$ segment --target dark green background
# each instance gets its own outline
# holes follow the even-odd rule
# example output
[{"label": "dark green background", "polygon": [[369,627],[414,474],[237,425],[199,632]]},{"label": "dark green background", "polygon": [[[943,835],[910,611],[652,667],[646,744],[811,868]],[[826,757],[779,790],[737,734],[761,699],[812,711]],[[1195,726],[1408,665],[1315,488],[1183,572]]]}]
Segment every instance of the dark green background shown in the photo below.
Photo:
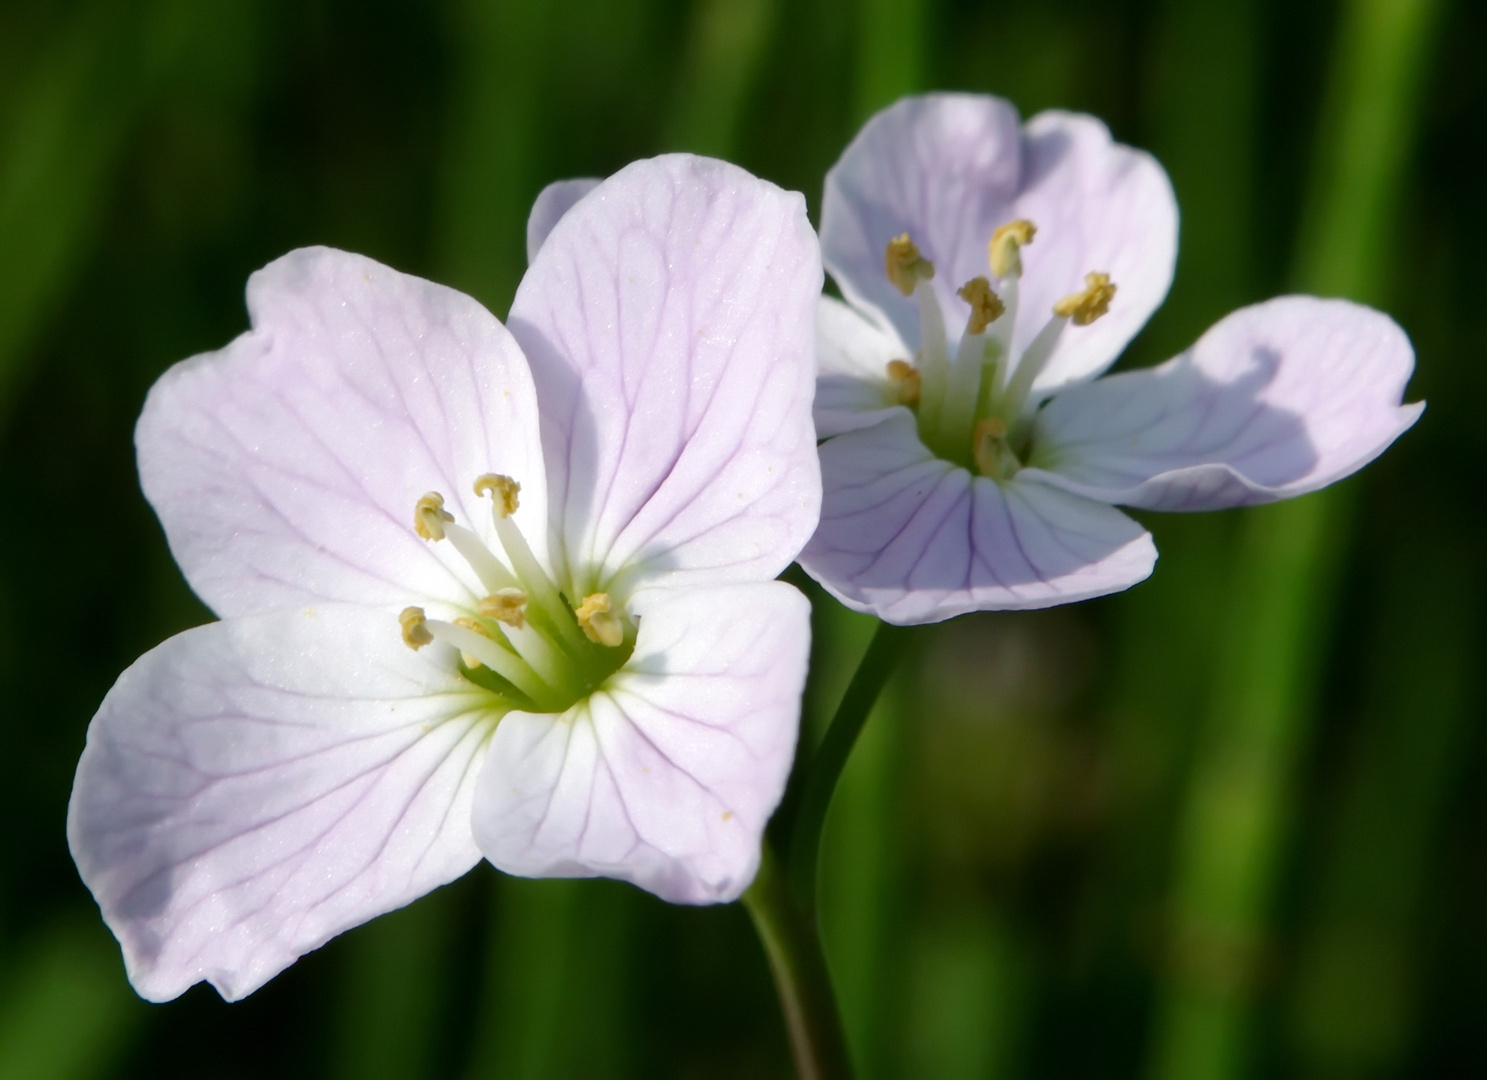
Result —
[{"label": "dark green background", "polygon": [[[246,326],[241,292],[248,272],[298,244],[330,243],[466,289],[503,314],[522,268],[525,209],[543,184],[671,148],[723,154],[819,203],[822,175],[869,111],[912,89],[961,88],[1006,94],[1027,114],[1054,105],[1093,112],[1167,165],[1185,217],[1176,287],[1125,363],[1162,360],[1232,307],[1291,289],[1350,295],[1389,309],[1416,341],[1425,419],[1377,464],[1330,494],[1259,512],[1148,518],[1163,556],[1151,581],[1112,599],[1042,613],[970,616],[927,632],[872,720],[842,787],[826,836],[825,933],[863,1077],[1358,1077],[1487,1075],[1487,730],[1481,722],[1487,312],[1487,7],[1464,0],[692,0],[461,0],[429,5],[378,0],[0,0],[0,987],[0,1078],[771,1077],[786,1074],[787,1051],[764,961],[741,909],[672,909],[624,885],[504,880],[487,866],[411,908],[345,935],[234,1007],[200,986],[169,1006],[139,1004],[64,847],[65,802],[88,719],[116,675],[141,651],[208,616],[181,582],[135,478],[130,431],[148,385],[171,361],[223,344]],[[871,628],[817,596],[817,680],[808,697],[808,730],[818,732]]]}]

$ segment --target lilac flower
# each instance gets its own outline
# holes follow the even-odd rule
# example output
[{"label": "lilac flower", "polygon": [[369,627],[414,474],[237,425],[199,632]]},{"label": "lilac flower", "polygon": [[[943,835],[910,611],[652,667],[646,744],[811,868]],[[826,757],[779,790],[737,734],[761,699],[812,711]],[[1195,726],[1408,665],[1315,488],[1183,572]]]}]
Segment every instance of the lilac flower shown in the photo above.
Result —
[{"label": "lilac flower", "polygon": [[170,999],[203,978],[236,1000],[342,930],[404,904],[470,869],[482,856],[513,875],[621,877],[676,903],[735,899],[757,869],[761,831],[780,795],[793,751],[810,634],[805,599],[773,577],[794,558],[816,524],[820,488],[812,425],[812,312],[822,272],[802,199],[720,162],[678,155],[632,165],[588,193],[563,219],[537,220],[541,248],[513,303],[508,329],[467,296],[328,248],[295,251],[253,275],[247,290],[253,329],[221,351],[179,363],[153,387],[136,432],[142,483],[189,583],[223,620],[182,633],[145,655],[121,676],[91,723],[67,822],[73,856],[121,944],[132,984],[150,1000]]},{"label": "lilac flower", "polygon": [[900,101],[871,119],[827,176],[821,234],[823,258],[848,303],[823,298],[818,313],[818,426],[824,489],[821,525],[800,559],[806,570],[846,605],[897,624],[933,623],[968,611],[1049,606],[1118,591],[1147,577],[1157,556],[1149,533],[1113,505],[1165,510],[1203,510],[1272,501],[1316,490],[1362,467],[1416,420],[1424,405],[1399,405],[1414,362],[1409,341],[1386,315],[1343,301],[1288,296],[1238,311],[1213,326],[1189,351],[1159,367],[1099,378],[1165,297],[1176,261],[1177,211],[1168,179],[1151,156],[1120,145],[1094,117],[1047,111],[1022,126],[1010,103],[991,97],[940,94]]}]

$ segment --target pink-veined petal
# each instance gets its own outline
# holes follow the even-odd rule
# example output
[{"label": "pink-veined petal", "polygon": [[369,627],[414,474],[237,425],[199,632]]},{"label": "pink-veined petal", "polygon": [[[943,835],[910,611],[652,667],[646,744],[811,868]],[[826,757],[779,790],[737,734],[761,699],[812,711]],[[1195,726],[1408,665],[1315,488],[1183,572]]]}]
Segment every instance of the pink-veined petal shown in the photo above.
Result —
[{"label": "pink-veined petal", "polygon": [[558,181],[549,184],[538,194],[528,218],[526,234],[526,245],[528,264],[532,262],[552,229],[568,210],[602,181],[593,177]]},{"label": "pink-veined petal", "polygon": [[1404,332],[1386,315],[1351,302],[1297,296],[1276,299],[1235,312],[1211,328],[1190,351],[1156,368],[1119,374],[1067,390],[1047,405],[1038,418],[1035,439],[1049,471],[1029,470],[1047,482],[1100,501],[1164,510],[1202,510],[1272,501],[1316,490],[1359,469],[1378,455],[1419,417],[1424,404],[1400,405],[1413,365],[1413,351]]},{"label": "pink-veined petal", "polygon": [[1125,589],[1149,576],[1157,555],[1149,534],[1137,523],[1111,507],[1033,482],[994,482],[934,456],[918,439],[912,416],[905,412],[876,426],[838,436],[821,445],[825,489],[821,524],[799,560],[805,570],[847,606],[901,625],[937,622],[969,611],[1038,608],[1081,600]]},{"label": "pink-veined petal", "polygon": [[142,486],[164,526],[173,554],[194,591],[221,616],[239,615],[321,601],[399,605],[430,598],[467,605],[479,583],[448,543],[432,544],[415,535],[412,511],[422,494],[438,490],[456,519],[494,544],[490,502],[476,497],[471,484],[483,472],[509,473],[523,485],[517,518],[540,558],[546,555],[545,483],[534,390],[520,349],[498,321],[472,299],[445,287],[392,270],[362,256],[312,247],[285,255],[249,278],[248,302],[253,328],[224,349],[176,364],[153,386],[135,432]]},{"label": "pink-veined petal", "polygon": [[634,656],[607,686],[561,716],[510,713],[497,730],[476,796],[474,829],[482,851],[500,869],[522,876],[607,876],[628,880],[673,903],[708,903],[734,900],[755,876],[764,824],[780,798],[792,759],[809,648],[809,606],[800,592],[780,582],[763,582],[664,593],[645,609]]},{"label": "pink-veined petal", "polygon": [[913,353],[893,336],[887,334],[843,302],[824,295],[818,301],[816,323],[817,380],[814,413],[817,437],[823,439],[857,428],[874,425],[889,416],[889,410],[900,407],[894,389],[887,377],[887,365],[894,360],[910,361]]},{"label": "pink-veined petal", "polygon": [[1091,378],[1108,368],[1164,300],[1171,284],[1177,255],[1178,211],[1170,181],[1159,163],[1148,153],[1114,142],[1104,124],[1094,117],[1050,110],[1033,117],[1024,128],[1024,176],[1013,216],[1031,220],[1039,227],[1034,242],[1023,251],[1024,274],[1021,280],[1013,350],[1019,356],[1051,316],[1055,302],[1084,287],[1084,275],[1093,271],[1108,273],[1118,289],[1107,314],[1086,326],[1069,325],[1033,386],[1034,395],[1045,395],[1062,386]]},{"label": "pink-veined petal", "polygon": [[336,934],[399,906],[462,874],[480,858],[469,827],[475,780],[493,719],[438,645],[415,654],[402,643],[396,612],[330,605],[320,608],[247,616],[188,630],[145,654],[119,678],[91,724],[69,805],[68,838],[74,861],[123,949],[129,978],[142,997],[163,1002],[205,979],[230,1001],[242,997]]},{"label": "pink-veined petal", "polygon": [[994,227],[1010,219],[1022,176],[1021,134],[1017,110],[1004,99],[980,95],[939,93],[901,99],[870,118],[826,175],[820,235],[824,262],[848,302],[879,319],[884,329],[892,328],[903,341],[916,347],[920,341],[918,310],[912,298],[906,298],[886,279],[884,252],[890,240],[906,232],[936,268],[934,282],[953,342],[965,325],[969,309],[954,293],[971,277],[988,274],[987,245]]},{"label": "pink-veined petal", "polygon": [[1088,326],[1068,328],[1033,386],[1037,394],[1095,375],[1110,364],[1160,304],[1170,285],[1176,255],[1177,208],[1170,184],[1160,165],[1147,153],[1113,142],[1104,124],[1092,117],[1061,112],[1043,112],[1019,129],[1016,109],[1000,98],[963,94],[934,94],[902,99],[870,119],[828,175],[823,205],[821,238],[825,263],[849,301],[893,326],[905,342],[919,343],[918,306],[888,283],[883,264],[886,243],[906,231],[936,268],[934,281],[953,348],[970,311],[955,291],[974,276],[989,274],[987,245],[997,225],[1026,217],[1038,227],[1035,241],[1024,250],[1013,352],[1019,356],[1051,316],[1054,302],[1082,287],[1086,272],[1109,272],[1119,289],[1107,315]]},{"label": "pink-veined petal", "polygon": [[819,507],[819,473],[810,412],[814,381],[813,309],[822,283],[819,252],[801,199],[724,162],[682,154],[632,164],[600,185],[559,221],[521,284],[512,308],[510,326],[531,362],[542,406],[556,560],[562,554],[573,591],[609,588],[623,571],[627,582],[698,584],[771,577],[790,562],[813,529]]}]

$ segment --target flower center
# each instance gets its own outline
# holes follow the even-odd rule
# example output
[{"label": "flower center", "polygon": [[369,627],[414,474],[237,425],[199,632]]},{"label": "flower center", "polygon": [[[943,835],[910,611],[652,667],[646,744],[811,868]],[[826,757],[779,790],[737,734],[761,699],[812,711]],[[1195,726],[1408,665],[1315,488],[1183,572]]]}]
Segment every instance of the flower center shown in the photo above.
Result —
[{"label": "flower center", "polygon": [[540,565],[512,516],[519,506],[520,485],[508,475],[484,474],[473,482],[476,495],[492,497],[495,534],[504,561],[474,532],[458,524],[437,492],[426,493],[415,505],[412,524],[419,536],[431,542],[449,541],[478,577],[487,595],[449,620],[430,619],[421,607],[406,607],[400,617],[404,643],[416,650],[437,641],[457,649],[464,677],[497,695],[508,708],[560,713],[595,690],[627,660],[634,648],[635,628],[606,592],[592,593],[573,605]]},{"label": "flower center", "polygon": [[1117,289],[1106,273],[1092,272],[1085,276],[1085,287],[1056,303],[1047,322],[1018,356],[1012,353],[1022,266],[1022,248],[1032,242],[1037,230],[1031,221],[1017,220],[997,227],[988,244],[989,277],[976,276],[957,290],[971,312],[952,357],[943,312],[933,286],[934,264],[923,257],[907,233],[888,242],[884,269],[891,283],[906,297],[914,297],[920,312],[921,340],[915,364],[901,359],[888,363],[887,375],[898,402],[916,410],[920,438],[939,456],[996,479],[1008,479],[1020,469],[1031,452],[1032,421],[1041,402],[1031,390],[1067,326],[1084,327],[1106,314]]}]

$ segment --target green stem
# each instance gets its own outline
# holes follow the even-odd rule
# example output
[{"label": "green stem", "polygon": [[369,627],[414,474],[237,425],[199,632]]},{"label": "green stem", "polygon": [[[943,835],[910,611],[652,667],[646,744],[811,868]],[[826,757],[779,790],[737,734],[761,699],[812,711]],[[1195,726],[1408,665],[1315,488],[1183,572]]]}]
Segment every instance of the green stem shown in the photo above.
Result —
[{"label": "green stem", "polygon": [[792,831],[788,855],[788,873],[794,895],[814,921],[821,833],[836,786],[868,716],[899,659],[909,629],[881,622],[865,655],[849,685],[821,743],[807,768],[805,784]]},{"label": "green stem", "polygon": [[764,947],[780,999],[799,1080],[848,1080],[852,1075],[849,1055],[813,912],[801,906],[790,891],[769,845],[765,844],[757,877],[742,898]]}]

